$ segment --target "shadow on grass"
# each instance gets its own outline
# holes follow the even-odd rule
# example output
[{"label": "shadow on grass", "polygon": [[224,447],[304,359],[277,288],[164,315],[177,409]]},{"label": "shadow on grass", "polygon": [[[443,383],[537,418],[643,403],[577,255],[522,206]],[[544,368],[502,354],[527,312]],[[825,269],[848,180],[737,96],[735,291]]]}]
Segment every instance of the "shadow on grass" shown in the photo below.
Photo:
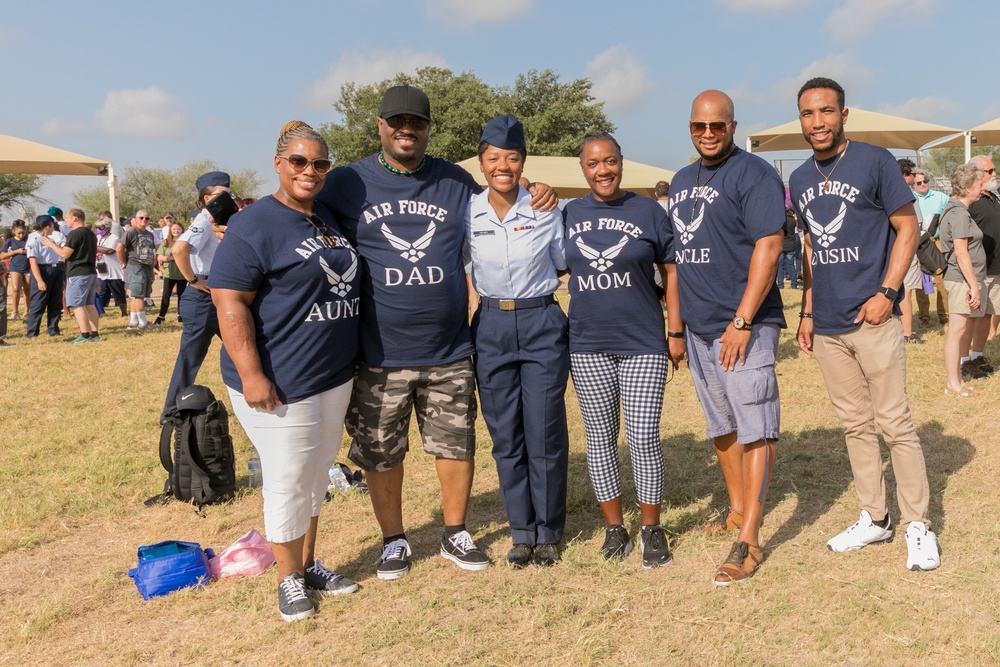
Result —
[{"label": "shadow on grass", "polygon": [[[826,428],[784,433],[778,447],[778,454],[765,512],[790,497],[796,500],[792,514],[766,542],[769,550],[795,539],[838,503],[851,486],[852,475],[842,429]],[[664,528],[672,535],[681,535],[710,520],[729,505],[724,483],[710,440],[687,432],[662,440],[665,455]],[[932,421],[917,428],[925,453],[931,495],[929,518],[939,536],[947,526],[943,498],[950,477],[973,459],[976,450],[967,439],[944,433],[941,424]],[[585,453],[570,452],[566,524],[563,543],[579,540],[588,541],[604,533],[604,523],[588,478]],[[493,489],[471,496],[466,523],[481,549],[500,559],[507,549],[493,549],[494,544],[511,539],[498,491]],[[444,524],[441,509],[437,506],[428,522],[405,527],[415,563],[428,558],[437,558]],[[626,445],[619,447],[623,500],[630,529],[637,523],[635,491]],[[370,574],[381,555],[381,542],[375,541],[361,551],[354,560],[338,566],[347,573]],[[899,516],[894,477],[886,448],[882,444],[889,510],[895,521]],[[403,503],[407,503],[405,481]],[[490,455],[480,450],[478,457]],[[483,532],[483,526],[495,527]]]}]

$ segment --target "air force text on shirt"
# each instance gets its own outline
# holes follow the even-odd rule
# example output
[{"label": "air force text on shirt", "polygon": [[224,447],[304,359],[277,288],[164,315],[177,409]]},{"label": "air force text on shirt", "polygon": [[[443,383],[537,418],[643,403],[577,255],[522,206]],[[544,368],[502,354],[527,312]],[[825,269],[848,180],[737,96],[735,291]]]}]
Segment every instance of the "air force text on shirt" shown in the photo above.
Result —
[{"label": "air force text on shirt", "polygon": [[[435,221],[444,223],[448,214],[448,210],[426,202],[404,199],[391,202],[382,202],[368,207],[363,214],[364,224],[370,224],[381,219],[399,215],[406,215],[430,218],[428,224],[416,239],[409,239],[401,235],[389,225],[388,221],[383,221],[381,225],[382,234],[393,248],[400,251],[400,257],[415,265],[426,256],[426,250],[433,243],[436,226]],[[404,285],[409,286],[432,285],[443,282],[445,273],[440,266],[413,266],[404,269],[391,267],[385,267],[384,283],[388,286]]]},{"label": "air force text on shirt", "polygon": [[[341,274],[336,272],[323,257],[319,255],[318,260],[326,275],[332,293],[341,298],[334,300],[313,303],[304,322],[319,322],[358,317],[360,297],[346,298],[352,288],[351,282],[355,277],[359,267],[357,255],[344,240],[342,247],[349,251],[352,256],[352,260],[347,269]],[[311,258],[315,252],[326,247],[320,238],[307,238],[300,243],[300,247],[294,251],[307,260]]]},{"label": "air force text on shirt", "polygon": [[[860,190],[847,183],[836,181],[807,188],[799,198],[798,203],[799,207],[804,213],[805,222],[808,226],[813,246],[811,265],[824,264],[850,263],[859,261],[861,249],[857,246],[843,247],[833,247],[837,241],[848,211],[846,202],[855,203]],[[827,219],[809,209],[809,204],[822,197],[838,197],[843,200],[833,216]]]},{"label": "air force text on shirt", "polygon": [[595,274],[575,275],[580,290],[606,290],[632,286],[630,271],[618,272],[612,270],[617,256],[624,248],[631,238],[639,238],[643,233],[642,229],[630,222],[612,218],[598,218],[596,225],[590,220],[580,222],[567,228],[567,238],[572,239],[579,234],[596,230],[621,231],[623,235],[616,243],[605,249],[592,248],[580,237],[576,237],[575,244],[583,256],[592,261],[588,264],[599,272]]},{"label": "air force text on shirt", "polygon": [[[675,263],[680,264],[710,264],[711,252],[711,247],[684,247],[693,240],[704,219],[706,207],[714,202],[719,195],[717,189],[707,186],[698,186],[693,188],[678,191],[669,201],[668,208],[671,212],[671,221],[677,232],[675,236],[682,244],[675,250]],[[694,196],[690,217],[686,222],[679,216],[679,211],[687,208],[677,206]]]}]

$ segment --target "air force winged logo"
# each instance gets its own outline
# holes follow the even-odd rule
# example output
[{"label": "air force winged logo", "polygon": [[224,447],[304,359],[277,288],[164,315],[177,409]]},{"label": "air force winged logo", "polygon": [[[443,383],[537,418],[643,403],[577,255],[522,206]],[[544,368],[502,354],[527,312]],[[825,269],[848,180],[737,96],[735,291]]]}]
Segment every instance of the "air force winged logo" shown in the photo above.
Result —
[{"label": "air force winged logo", "polygon": [[815,220],[808,209],[805,212],[805,217],[814,240],[825,248],[829,247],[836,239],[835,235],[842,226],[847,212],[846,203],[842,202],[838,213],[830,223],[824,226]]},{"label": "air force winged logo", "polygon": [[429,246],[433,238],[436,227],[432,219],[425,234],[412,243],[408,242],[400,237],[392,233],[386,224],[382,223],[381,230],[394,249],[401,250],[400,256],[415,264],[427,254],[422,251]]},{"label": "air force winged logo", "polygon": [[327,279],[331,286],[330,291],[342,298],[345,297],[352,287],[350,283],[356,275],[358,270],[358,255],[352,251],[352,262],[346,271],[342,274],[338,274],[333,270],[321,255],[319,261],[323,269],[327,275]]},{"label": "air force winged logo", "polygon": [[622,239],[616,244],[603,251],[598,251],[586,245],[583,241],[581,237],[577,237],[576,244],[585,258],[593,260],[590,265],[602,272],[613,266],[612,260],[619,254],[628,242],[629,238],[627,235],[623,235]]},{"label": "air force winged logo", "polygon": [[700,226],[703,223],[705,211],[705,204],[702,204],[701,210],[695,218],[686,226],[675,211],[672,215],[674,225],[680,234],[680,241],[685,245],[691,241],[694,233]]}]

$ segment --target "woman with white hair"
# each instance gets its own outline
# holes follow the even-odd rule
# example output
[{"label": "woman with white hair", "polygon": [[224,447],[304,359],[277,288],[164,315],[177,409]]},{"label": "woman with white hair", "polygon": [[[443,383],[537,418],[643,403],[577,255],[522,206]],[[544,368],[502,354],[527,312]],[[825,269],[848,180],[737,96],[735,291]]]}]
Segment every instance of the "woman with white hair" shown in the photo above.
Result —
[{"label": "woman with white hair", "polygon": [[949,324],[945,340],[944,359],[947,376],[946,395],[970,396],[972,386],[963,382],[960,361],[960,350],[968,347],[973,331],[969,319],[982,317],[984,311],[981,301],[982,286],[986,276],[986,257],[982,242],[984,234],[971,218],[968,208],[970,204],[978,199],[981,193],[983,172],[974,166],[966,164],[958,166],[951,175],[952,195],[942,214],[940,225],[940,241],[948,262],[944,277],[944,283],[948,294]]}]

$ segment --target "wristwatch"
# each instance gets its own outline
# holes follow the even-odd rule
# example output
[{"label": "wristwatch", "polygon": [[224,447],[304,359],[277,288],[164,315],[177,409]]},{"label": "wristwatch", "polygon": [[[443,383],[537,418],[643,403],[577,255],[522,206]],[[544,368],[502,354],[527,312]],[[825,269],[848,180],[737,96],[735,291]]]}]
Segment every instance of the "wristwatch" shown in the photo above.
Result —
[{"label": "wristwatch", "polygon": [[187,282],[192,286],[195,285],[199,282],[199,279],[197,275],[192,279]]},{"label": "wristwatch", "polygon": [[878,293],[883,295],[889,300],[894,302],[898,295],[898,291],[888,287],[882,286],[878,291]]},{"label": "wristwatch", "polygon": [[752,326],[750,322],[746,321],[743,317],[737,315],[733,318],[732,323],[734,328],[738,330],[751,330]]}]

